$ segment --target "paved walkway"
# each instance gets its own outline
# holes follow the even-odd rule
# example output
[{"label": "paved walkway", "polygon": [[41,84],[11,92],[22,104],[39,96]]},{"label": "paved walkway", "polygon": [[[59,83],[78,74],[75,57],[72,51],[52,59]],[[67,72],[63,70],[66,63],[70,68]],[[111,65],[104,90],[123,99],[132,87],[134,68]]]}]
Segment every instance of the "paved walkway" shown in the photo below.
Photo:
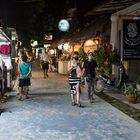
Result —
[{"label": "paved walkway", "polygon": [[30,89],[30,98],[23,101],[18,101],[15,92],[10,92],[10,98],[5,107],[6,111],[0,115],[0,140],[140,140],[140,124],[107,103],[98,97],[95,96],[95,100],[93,104],[89,104],[83,87],[82,92],[82,101],[83,109],[75,106],[71,106],[69,93],[67,77],[60,75],[56,73],[49,73],[49,78],[44,80],[42,74],[38,69],[33,72],[32,86]]}]

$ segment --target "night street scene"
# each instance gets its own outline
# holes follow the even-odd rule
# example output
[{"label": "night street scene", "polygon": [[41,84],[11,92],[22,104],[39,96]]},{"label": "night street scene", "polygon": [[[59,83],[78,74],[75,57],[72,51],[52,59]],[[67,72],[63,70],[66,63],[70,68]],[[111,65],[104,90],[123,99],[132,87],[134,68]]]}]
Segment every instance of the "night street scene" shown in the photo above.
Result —
[{"label": "night street scene", "polygon": [[140,140],[140,0],[0,0],[0,140]]}]

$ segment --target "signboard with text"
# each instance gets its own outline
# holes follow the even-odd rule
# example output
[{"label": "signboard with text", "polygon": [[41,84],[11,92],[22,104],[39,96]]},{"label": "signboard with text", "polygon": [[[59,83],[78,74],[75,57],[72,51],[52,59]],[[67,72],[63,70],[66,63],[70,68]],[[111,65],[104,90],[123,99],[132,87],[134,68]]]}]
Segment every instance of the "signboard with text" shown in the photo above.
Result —
[{"label": "signboard with text", "polygon": [[124,20],[123,23],[123,59],[126,60],[139,60],[140,58],[140,19],[138,20]]}]

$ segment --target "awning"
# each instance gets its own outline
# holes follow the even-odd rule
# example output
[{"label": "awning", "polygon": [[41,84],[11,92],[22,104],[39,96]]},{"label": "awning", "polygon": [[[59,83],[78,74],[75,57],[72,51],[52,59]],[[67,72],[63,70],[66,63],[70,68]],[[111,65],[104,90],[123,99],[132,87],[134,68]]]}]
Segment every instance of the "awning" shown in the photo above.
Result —
[{"label": "awning", "polygon": [[0,42],[10,42],[10,40],[8,36],[4,33],[2,29],[0,29]]},{"label": "awning", "polygon": [[108,16],[100,16],[102,17],[97,17],[89,26],[84,28],[84,29],[72,36],[71,35],[70,42],[76,42],[84,40],[98,36],[99,33],[103,39],[108,38],[110,38],[111,24],[110,17]]},{"label": "awning", "polygon": [[98,6],[95,8],[94,8],[88,12],[84,15],[85,17],[90,16],[102,14],[104,14],[111,13],[109,14],[122,10],[120,9],[124,9],[139,2],[140,2],[140,0],[108,0],[102,3]]}]

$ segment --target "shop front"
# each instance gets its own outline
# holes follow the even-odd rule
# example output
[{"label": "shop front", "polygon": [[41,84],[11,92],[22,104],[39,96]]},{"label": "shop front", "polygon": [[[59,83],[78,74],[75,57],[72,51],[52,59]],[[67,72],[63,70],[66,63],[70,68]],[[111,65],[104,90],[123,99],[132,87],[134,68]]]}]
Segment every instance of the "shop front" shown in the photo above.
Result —
[{"label": "shop front", "polygon": [[[80,31],[74,34],[70,35],[68,35],[62,39],[62,41],[58,46],[58,52],[61,52],[61,57],[59,57],[58,68],[58,72],[62,74],[67,74],[67,70],[66,69],[67,67],[70,54],[71,54],[75,51],[81,52],[81,50],[85,52],[83,53],[93,52],[98,49],[105,40],[109,40],[110,38],[110,22],[108,16],[102,16],[97,19],[96,19],[87,27],[86,27]],[[81,53],[80,55],[82,57],[83,57]]]},{"label": "shop front", "polygon": [[68,72],[67,67],[68,69],[68,62],[70,58],[69,59],[70,55],[70,54],[73,50],[72,46],[70,46],[69,42],[65,42],[67,43],[59,44],[58,47],[57,45],[59,54],[58,61],[58,73],[66,75]]},{"label": "shop front", "polygon": [[[127,71],[130,80],[136,80],[140,74],[140,34],[140,11],[139,6],[140,8],[140,3],[138,3],[136,4],[131,6],[127,8],[112,14],[111,19],[112,23],[111,28],[111,43],[113,46],[115,48],[119,50],[120,54],[121,61],[122,61]],[[114,67],[114,73],[118,76],[119,74],[118,67]]]},{"label": "shop front", "polygon": [[11,77],[10,72],[12,68],[11,58],[10,53],[10,40],[6,34],[4,33],[2,29],[0,29],[0,64],[1,62],[0,69],[1,72],[0,73],[1,75],[0,74],[1,79],[0,77],[1,83],[0,81],[1,85],[0,83],[1,87],[1,98],[5,92],[6,92],[8,87],[10,87],[11,83]]},{"label": "shop front", "polygon": [[57,46],[58,50],[58,73],[62,74],[66,74],[65,75],[69,72],[67,70],[68,66],[68,62],[70,59],[71,54],[76,51],[78,51],[81,46],[81,44],[77,43],[64,42],[62,43]]}]

